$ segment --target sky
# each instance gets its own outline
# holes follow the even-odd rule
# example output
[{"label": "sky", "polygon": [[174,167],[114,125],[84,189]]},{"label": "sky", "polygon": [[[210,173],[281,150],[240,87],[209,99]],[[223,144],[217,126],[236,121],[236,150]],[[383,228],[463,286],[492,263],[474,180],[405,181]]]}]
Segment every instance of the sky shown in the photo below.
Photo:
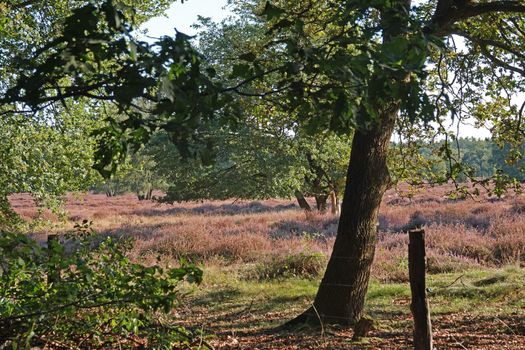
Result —
[{"label": "sky", "polygon": [[[198,16],[209,17],[214,21],[218,22],[225,18],[232,13],[226,6],[228,0],[186,0],[182,4],[180,0],[171,5],[169,9],[164,16],[155,17],[146,22],[140,29],[147,29],[147,35],[151,37],[159,37],[165,35],[173,36],[175,32],[174,28],[181,32],[190,35],[195,35],[196,31],[190,26],[198,21]],[[461,126],[459,136],[481,138],[490,137],[490,132],[486,129],[477,129],[472,126],[472,122],[466,124]],[[455,131],[457,124],[451,123],[450,129]]]},{"label": "sky", "polygon": [[150,19],[141,27],[148,30],[148,36],[157,37],[164,35],[174,35],[174,27],[179,31],[189,35],[196,34],[195,30],[191,28],[191,25],[197,22],[198,15],[205,17],[210,17],[215,21],[220,21],[226,17],[232,12],[224,8],[227,4],[227,0],[186,0],[182,4],[180,0],[171,5],[165,16],[157,17]]}]

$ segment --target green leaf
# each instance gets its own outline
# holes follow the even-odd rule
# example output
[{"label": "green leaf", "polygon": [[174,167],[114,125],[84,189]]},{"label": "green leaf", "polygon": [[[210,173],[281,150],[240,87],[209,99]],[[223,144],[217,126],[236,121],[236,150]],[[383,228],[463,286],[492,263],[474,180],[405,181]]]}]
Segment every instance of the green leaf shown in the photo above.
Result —
[{"label": "green leaf", "polygon": [[387,59],[382,63],[389,65],[392,68],[401,66],[407,58],[407,50],[409,43],[408,39],[403,36],[397,36],[386,42],[382,45],[381,50],[382,55]]},{"label": "green leaf", "polygon": [[231,73],[230,78],[249,78],[250,76],[251,68],[249,65],[245,64],[235,64],[232,69]]},{"label": "green leaf", "polygon": [[246,53],[239,55],[239,59],[242,60],[249,62],[254,62],[257,57],[253,52],[249,52],[247,53]]},{"label": "green leaf", "polygon": [[284,10],[279,7],[272,5],[270,1],[267,1],[263,10],[262,14],[266,17],[268,21],[272,21],[274,19],[281,17],[285,12]]}]

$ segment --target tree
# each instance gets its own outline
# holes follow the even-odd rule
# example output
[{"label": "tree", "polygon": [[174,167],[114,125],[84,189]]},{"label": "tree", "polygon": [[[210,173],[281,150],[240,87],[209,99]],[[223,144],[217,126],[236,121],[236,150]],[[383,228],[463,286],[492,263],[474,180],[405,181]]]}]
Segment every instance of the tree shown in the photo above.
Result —
[{"label": "tree", "polygon": [[94,156],[95,141],[89,137],[90,132],[95,129],[97,122],[89,118],[84,109],[84,104],[70,105],[68,110],[74,114],[66,113],[57,108],[57,116],[52,123],[48,119],[36,117],[30,121],[22,116],[13,116],[0,119],[0,130],[3,136],[0,145],[0,157],[2,161],[0,167],[0,201],[2,205],[0,212],[0,228],[5,228],[18,223],[17,216],[11,211],[7,196],[13,193],[26,192],[32,194],[38,205],[51,207],[57,209],[55,205],[57,197],[68,191],[79,191],[84,190],[93,183],[96,177],[96,173],[92,168]]},{"label": "tree", "polygon": [[[70,0],[59,0],[51,2],[37,1],[4,2],[0,4],[0,94],[3,98],[0,108],[0,130],[3,136],[0,146],[0,229],[10,228],[19,222],[17,215],[11,210],[7,195],[16,192],[30,192],[39,205],[45,205],[55,202],[55,197],[70,191],[84,190],[96,180],[96,173],[93,169],[97,139],[91,134],[105,126],[104,117],[111,108],[106,101],[94,102],[85,96],[79,96],[74,100],[54,95],[60,103],[49,105],[45,103],[33,109],[28,110],[16,100],[5,99],[9,89],[23,76],[20,66],[29,65],[28,58],[34,56],[33,64],[37,65],[42,62],[42,53],[35,53],[36,47],[53,44],[46,41],[59,37],[64,28],[64,20],[84,5],[86,1]],[[147,18],[160,13],[166,8],[170,1],[162,0],[148,0],[133,9],[122,7],[123,11],[133,16],[132,22],[138,24],[144,22]],[[67,85],[68,78],[53,81],[52,86],[63,84]],[[118,115],[118,111],[113,110],[112,115]],[[126,3],[133,4],[132,0]]]},{"label": "tree", "polygon": [[[316,197],[318,209],[325,210],[328,197],[333,199],[333,209],[337,208],[337,196],[341,193],[344,182],[346,164],[340,160],[340,155],[347,155],[349,151],[348,136],[335,135],[329,132],[312,135],[298,129],[295,118],[284,112],[271,102],[255,100],[249,95],[238,94],[236,100],[239,107],[234,123],[222,124],[214,123],[204,124],[195,132],[200,134],[201,144],[197,145],[193,142],[192,151],[199,156],[191,159],[181,153],[177,146],[167,144],[170,135],[161,134],[146,148],[155,155],[157,171],[171,183],[165,201],[173,201],[234,198],[253,199],[276,197],[288,197],[296,192],[301,199],[304,194]],[[208,19],[201,19],[198,48],[204,59],[203,66],[216,74],[214,81],[234,86],[241,82],[236,76],[245,69],[244,61],[239,58],[247,49],[264,45],[259,39],[263,37],[266,30],[263,24],[255,19],[249,9],[239,8],[240,16],[233,21],[225,21],[220,24],[213,23]],[[254,84],[269,85],[269,81],[259,81]]]},{"label": "tree", "polygon": [[101,192],[106,194],[106,196],[111,197],[129,192],[136,193],[138,200],[153,200],[153,190],[158,190],[162,191],[167,188],[164,177],[156,171],[157,164],[150,150],[147,146],[134,153],[129,155],[126,159],[121,162],[114,173],[108,178],[99,177],[98,181],[90,188],[96,192]]},{"label": "tree", "polygon": [[[312,308],[294,320],[318,322],[319,316],[323,322],[350,324],[361,318],[375,248],[377,215],[381,199],[391,180],[387,166],[387,156],[394,127],[402,120],[428,128],[436,121],[440,132],[444,118],[452,117],[461,119],[471,114],[481,122],[489,120],[496,122],[495,132],[505,138],[510,130],[519,135],[521,117],[510,100],[512,93],[523,91],[523,57],[517,45],[525,39],[523,32],[525,5],[518,1],[494,1],[490,2],[454,1],[423,2],[413,5],[410,0],[391,1],[345,1],[298,4],[287,2],[265,3],[262,12],[267,18],[272,38],[269,45],[276,44],[289,59],[289,69],[283,73],[276,88],[259,92],[260,96],[278,94],[289,103],[289,107],[300,111],[303,117],[321,128],[355,128],[339,227],[333,251]],[[466,41],[464,49],[455,47],[452,35],[462,36]],[[449,168],[448,178],[458,177],[458,167]],[[500,95],[507,90],[507,104],[502,106]],[[479,90],[486,90],[486,100],[479,97]],[[485,106],[492,106],[493,115],[487,115]],[[311,34],[316,28],[321,34],[313,38]],[[256,60],[250,65],[255,69],[261,63]],[[278,90],[283,86],[290,86],[285,92]]]},{"label": "tree", "polygon": [[[521,109],[512,104],[512,94],[523,92],[524,58],[520,49],[525,40],[524,16],[525,8],[521,1],[426,1],[412,4],[411,0],[382,0],[372,1],[350,0],[310,2],[264,1],[259,8],[266,28],[265,44],[241,55],[226,84],[213,70],[205,72],[196,53],[181,34],[174,41],[166,38],[158,43],[159,54],[153,55],[151,46],[131,40],[120,14],[109,1],[100,6],[89,5],[76,13],[67,21],[66,32],[45,50],[44,64],[21,67],[22,76],[0,101],[25,103],[34,108],[47,102],[75,96],[113,100],[130,116],[126,121],[114,120],[105,137],[111,141],[100,148],[122,150],[122,139],[144,141],[150,129],[165,128],[183,149],[192,138],[196,138],[203,122],[210,121],[235,124],[239,107],[250,97],[275,104],[292,115],[291,124],[311,132],[330,130],[343,133],[354,132],[338,232],[330,260],[312,308],[295,320],[350,324],[361,318],[375,249],[377,216],[382,197],[391,180],[387,165],[387,157],[394,128],[408,124],[444,133],[443,121],[448,118],[463,119],[470,115],[482,123],[490,121],[496,138],[510,140],[517,145],[522,137]],[[52,84],[66,76],[76,83],[63,88]],[[154,119],[147,117],[138,101],[148,101],[148,111],[161,117]],[[454,165],[449,167],[447,177],[457,178],[461,169]],[[92,72],[86,65],[89,61],[106,62],[109,66],[97,64]],[[456,46],[453,35],[463,37],[465,48]],[[100,154],[103,163],[109,163],[115,154]],[[442,153],[450,156],[448,138]]]},{"label": "tree", "polygon": [[304,180],[304,184],[302,188],[302,192],[315,197],[317,210],[323,212],[327,210],[327,201],[330,200],[331,207],[331,211],[334,215],[339,212],[339,199],[344,189],[346,174],[346,161],[350,152],[351,138],[345,135],[342,136],[331,133],[324,133],[324,134],[313,136],[304,135],[297,140],[300,153],[302,160],[306,159],[305,167],[307,170]]},{"label": "tree", "polygon": [[[154,130],[160,128],[172,133],[172,139],[183,149],[187,150],[186,146],[200,122],[209,119],[213,111],[220,108],[227,109],[218,98],[216,87],[201,70],[199,55],[190,45],[188,36],[178,32],[174,38],[164,37],[152,44],[135,39],[132,26],[137,22],[129,19],[135,12],[121,2],[106,1],[79,3],[84,5],[73,9],[70,15],[58,23],[58,30],[51,32],[46,42],[41,45],[26,44],[28,52],[15,51],[14,59],[7,61],[10,67],[11,75],[1,91],[0,105],[4,109],[1,115],[46,113],[54,106],[69,99],[86,99],[99,106],[112,105],[116,113],[107,114],[105,127],[98,131],[100,144],[96,156],[96,168],[106,176],[114,169],[118,161],[127,155],[129,145],[136,150],[145,143]],[[10,8],[14,13],[20,6],[32,9],[31,2],[24,2]],[[12,42],[8,41],[0,43],[6,47]],[[171,118],[175,113],[178,118]]]},{"label": "tree", "polygon": [[155,170],[169,185],[164,201],[170,202],[194,200],[216,199],[221,200],[233,198],[240,199],[263,199],[279,197],[289,197],[297,187],[301,187],[305,171],[297,156],[293,141],[282,135],[271,134],[248,125],[235,131],[220,128],[209,131],[203,150],[199,151],[199,156],[189,159],[182,156],[179,150],[169,140],[165,134],[160,134],[153,139],[153,143],[146,146],[147,153],[152,155],[157,164]]},{"label": "tree", "polygon": [[246,126],[236,131],[218,128],[209,131],[207,138],[207,152],[199,151],[200,157],[189,159],[182,157],[178,149],[169,140],[165,133],[157,134],[144,149],[144,153],[155,161],[153,172],[169,184],[166,195],[162,200],[168,202],[214,199],[259,199],[291,197],[298,191],[301,195],[315,196],[320,204],[318,210],[326,210],[327,201],[333,191],[336,197],[341,191],[344,184],[345,164],[341,161],[349,151],[349,140],[333,135],[324,135],[322,142],[308,135],[304,136],[273,132],[268,129],[257,128],[247,122]]}]

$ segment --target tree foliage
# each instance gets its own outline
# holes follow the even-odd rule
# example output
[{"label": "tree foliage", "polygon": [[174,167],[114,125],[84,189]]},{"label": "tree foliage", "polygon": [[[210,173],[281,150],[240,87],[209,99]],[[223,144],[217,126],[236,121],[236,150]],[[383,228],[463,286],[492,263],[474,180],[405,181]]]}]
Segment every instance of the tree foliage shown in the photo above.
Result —
[{"label": "tree foliage", "polygon": [[247,126],[234,132],[218,129],[209,132],[207,140],[208,146],[207,153],[200,151],[200,157],[189,159],[182,157],[178,149],[169,140],[165,134],[159,134],[145,147],[144,152],[154,160],[154,173],[168,184],[167,195],[161,200],[170,202],[179,201],[215,199],[247,199],[290,198],[297,189],[308,196],[327,196],[333,191],[340,195],[344,184],[346,165],[346,157],[349,151],[349,141],[335,135],[325,135],[315,137],[283,134],[279,135],[269,133],[262,130]]},{"label": "tree foliage", "polygon": [[[166,178],[162,173],[158,171],[159,166],[153,157],[150,147],[142,148],[134,154],[130,154],[126,159],[119,164],[115,172],[108,178],[100,178],[90,189],[96,192],[104,193],[109,197],[111,197],[129,192],[135,193],[139,200],[149,200],[153,199],[153,190],[165,191],[166,187]],[[160,162],[164,163],[165,159],[161,157]],[[166,153],[164,156],[169,157]],[[172,170],[177,171],[177,169]]]},{"label": "tree foliage", "polygon": [[[95,154],[98,142],[107,142],[93,135],[104,126],[111,127],[106,120],[107,116],[126,119],[106,100],[93,100],[79,93],[74,100],[56,91],[74,83],[69,75],[57,76],[55,81],[51,77],[53,69],[68,71],[75,70],[77,61],[66,62],[66,55],[70,58],[77,54],[85,61],[96,58],[85,51],[68,55],[57,52],[57,45],[68,51],[64,42],[76,35],[84,35],[83,25],[92,26],[101,21],[92,17],[82,18],[82,8],[93,8],[92,4],[75,0],[62,0],[53,2],[25,1],[0,4],[0,100],[0,129],[4,135],[0,148],[1,163],[0,168],[0,228],[9,228],[18,223],[16,214],[10,209],[7,197],[12,192],[30,192],[40,204],[50,203],[50,196],[58,196],[68,191],[85,190],[98,178],[92,168],[97,158]],[[171,1],[162,0],[148,0],[133,8],[123,5],[118,7],[119,13],[137,26],[151,16],[161,13]],[[41,65],[41,73],[28,78],[34,72],[32,65]],[[25,98],[9,98],[10,94],[26,94]],[[88,38],[84,36],[84,43],[98,41],[94,37]],[[32,105],[26,102],[33,97],[40,100]],[[66,35],[68,39],[61,37],[64,31],[69,31]],[[104,62],[108,73],[112,68]],[[34,92],[40,88],[42,95]],[[75,21],[79,22],[80,26],[75,26]],[[53,64],[62,65],[53,68]],[[84,18],[87,23],[81,23]]]},{"label": "tree foliage", "polygon": [[[89,3],[72,10],[70,15],[65,18],[59,32],[37,48],[31,46],[31,52],[25,57],[19,57],[9,63],[16,72],[16,83],[10,84],[4,89],[0,104],[7,107],[3,114],[45,112],[55,104],[70,98],[84,98],[101,103],[110,102],[115,105],[117,113],[108,115],[105,128],[99,131],[101,143],[96,155],[98,170],[107,175],[110,171],[105,166],[116,167],[115,159],[127,155],[127,145],[131,144],[136,148],[147,140],[152,130],[162,128],[173,134],[173,138],[183,149],[200,120],[208,119],[219,106],[215,87],[206,75],[201,72],[199,56],[189,43],[186,35],[178,32],[174,38],[164,37],[152,45],[135,39],[131,32],[133,28],[129,19],[129,8],[120,3],[105,1],[97,4]],[[148,117],[152,112],[157,118]],[[187,101],[196,101],[189,105]]]},{"label": "tree foliage", "polygon": [[[257,133],[271,124],[298,135],[332,132],[343,135],[353,132],[352,145],[342,213],[333,252],[314,304],[317,317],[311,311],[306,318],[351,323],[361,317],[374,250],[377,215],[382,196],[391,183],[387,160],[392,135],[395,128],[402,139],[416,147],[425,139],[435,141],[439,135],[445,139],[436,156],[449,160],[444,178],[456,181],[471,171],[461,165],[462,159],[454,157],[452,146],[457,139],[446,125],[448,120],[461,123],[472,117],[477,125],[489,125],[498,144],[512,147],[511,154],[520,155],[519,147],[523,142],[522,107],[517,106],[512,96],[524,92],[524,57],[520,50],[525,40],[525,5],[520,1],[466,1],[354,0],[298,1],[278,0],[241,2],[240,13],[247,13],[245,32],[236,31],[211,45],[202,57],[191,45],[188,37],[178,32],[174,38],[165,37],[152,44],[138,41],[132,35],[125,8],[110,1],[91,3],[74,10],[65,21],[61,32],[17,62],[14,67],[17,73],[2,91],[0,103],[7,113],[44,111],[57,102],[80,97],[116,105],[118,113],[109,117],[107,126],[101,131],[97,168],[106,173],[119,155],[127,154],[128,145],[143,145],[156,130],[165,130],[183,156],[204,151],[203,155],[217,153],[205,143],[209,128],[237,132],[251,116]],[[228,58],[219,46],[237,41],[238,55]],[[498,186],[504,182],[497,172],[492,181]],[[190,143],[197,140],[205,141],[192,150]],[[424,170],[432,170],[432,163],[427,163]],[[413,150],[408,156],[421,158]],[[201,61],[207,57],[213,57],[205,64]]]},{"label": "tree foliage", "polygon": [[147,339],[148,346],[161,349],[185,344],[191,347],[193,340],[192,333],[179,326],[165,326],[158,319],[158,312],[168,313],[180,299],[180,285],[182,281],[200,282],[203,272],[191,265],[183,265],[177,268],[147,267],[131,262],[125,254],[131,243],[110,237],[101,237],[90,230],[89,223],[83,222],[75,232],[58,240],[52,240],[47,248],[42,248],[37,242],[25,235],[5,233],[0,233],[0,289],[2,296],[0,303],[0,333],[1,345],[19,349],[28,349],[38,345],[57,343],[63,346],[75,346],[81,343],[88,347],[105,347],[133,340],[140,343]]}]

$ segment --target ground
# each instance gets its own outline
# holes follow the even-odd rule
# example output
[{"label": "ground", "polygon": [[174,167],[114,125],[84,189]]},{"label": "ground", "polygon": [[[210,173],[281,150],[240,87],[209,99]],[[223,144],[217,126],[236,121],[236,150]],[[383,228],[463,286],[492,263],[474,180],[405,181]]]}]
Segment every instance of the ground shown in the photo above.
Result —
[{"label": "ground", "polygon": [[[316,328],[305,327],[294,332],[274,332],[275,327],[296,315],[307,307],[312,300],[316,289],[317,281],[290,279],[256,284],[231,280],[224,276],[225,280],[221,282],[215,281],[207,288],[196,292],[179,314],[180,319],[191,320],[188,324],[197,325],[213,335],[209,342],[220,349],[410,349],[412,324],[409,307],[410,295],[408,286],[403,283],[383,284],[373,280],[368,296],[367,315],[375,320],[375,326],[369,337],[360,342],[352,342],[352,330],[334,327]],[[485,270],[472,270],[458,274],[443,274],[431,276],[428,283],[432,291],[429,296],[436,349],[524,349],[525,342],[525,270],[513,267],[503,269]]]},{"label": "ground", "polygon": [[522,195],[510,196],[503,200],[483,195],[476,199],[450,200],[445,195],[447,189],[431,189],[411,198],[403,197],[392,191],[385,196],[380,218],[380,235],[367,302],[366,314],[374,320],[374,328],[368,337],[358,342],[351,341],[353,330],[329,326],[317,328],[304,327],[290,332],[276,332],[275,328],[307,308],[313,299],[337,230],[337,217],[330,214],[305,214],[292,201],[286,200],[189,203],[171,205],[139,201],[132,195],[107,198],[102,195],[86,194],[69,195],[63,218],[47,211],[39,215],[30,197],[20,194],[11,198],[14,208],[26,219],[33,222],[31,230],[43,240],[44,232],[69,230],[76,222],[93,219],[93,228],[104,234],[135,237],[135,243],[129,257],[144,264],[176,265],[182,259],[193,261],[204,269],[204,282],[198,287],[185,287],[187,295],[168,320],[207,334],[204,340],[217,349],[406,349],[411,347],[412,320],[410,314],[410,291],[407,281],[407,237],[402,231],[415,224],[424,226],[427,235],[428,277],[429,297],[436,349],[525,349],[525,199]]}]

